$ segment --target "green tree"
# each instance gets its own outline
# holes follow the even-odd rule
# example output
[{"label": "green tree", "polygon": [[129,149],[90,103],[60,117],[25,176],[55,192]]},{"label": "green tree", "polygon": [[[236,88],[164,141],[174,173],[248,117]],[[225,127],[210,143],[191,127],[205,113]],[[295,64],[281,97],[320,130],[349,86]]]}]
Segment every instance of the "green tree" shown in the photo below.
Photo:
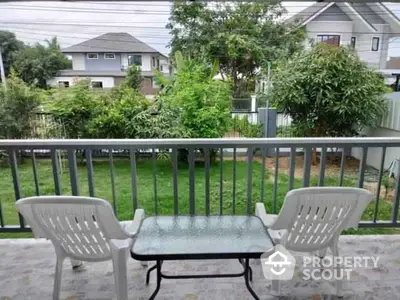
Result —
[{"label": "green tree", "polygon": [[106,99],[102,101],[105,105],[93,118],[88,125],[91,136],[101,138],[178,138],[184,136],[184,132],[178,121],[177,112],[163,105],[162,101],[157,101],[156,103],[152,103],[148,100],[137,90],[125,85],[120,85],[110,93],[101,95]]},{"label": "green tree", "polygon": [[250,2],[246,1],[239,2],[235,1],[216,1],[211,4],[206,1],[196,1],[174,0],[171,12],[170,22],[167,26],[172,36],[171,46],[172,54],[180,50],[185,57],[196,58],[203,58],[210,62],[218,58],[221,76],[229,76],[233,82],[234,94],[240,96],[242,90],[254,85],[254,81],[260,68],[265,66],[266,61],[273,61],[279,58],[288,56],[300,48],[305,37],[304,30],[283,22],[280,18],[286,11],[281,5],[279,1],[271,0]]},{"label": "green tree", "polygon": [[218,64],[216,61],[211,68],[209,64],[189,59],[183,59],[182,55],[179,51],[175,53],[177,68],[177,75],[171,80],[165,78],[161,73],[157,72],[158,83],[164,86],[163,90],[159,95],[158,101],[162,100],[166,105],[179,112],[178,118],[180,123],[183,127],[187,136],[193,138],[214,138],[221,137],[227,132],[230,119],[230,103],[232,90],[229,82],[214,80],[213,79],[218,69]]},{"label": "green tree", "polygon": [[40,96],[38,92],[25,84],[21,79],[17,77],[15,73],[11,72],[7,82],[7,88],[0,87],[0,138],[5,139],[21,139],[30,137],[32,128],[31,124],[31,119],[33,114],[36,110],[40,103]]},{"label": "green tree", "polygon": [[300,52],[289,59],[282,61],[274,71],[271,94],[271,100],[279,110],[291,116],[294,125],[307,136],[354,136],[365,126],[376,126],[386,111],[386,103],[383,96],[386,91],[383,77],[360,60],[355,51],[347,47],[338,47],[319,42],[311,50]]},{"label": "green tree", "polygon": [[50,41],[47,41],[47,47],[38,43],[33,47],[27,47],[13,54],[13,67],[16,71],[19,77],[23,79],[26,82],[37,87],[46,88],[47,86],[46,80],[54,77],[59,70],[68,68],[71,64],[67,57],[62,54],[56,38],[54,38]]},{"label": "green tree", "polygon": [[58,89],[52,96],[53,101],[48,104],[49,108],[49,112],[53,114],[54,118],[63,125],[67,138],[90,138],[91,134],[89,131],[88,124],[103,108],[106,105],[100,101],[101,99],[98,93],[88,88],[89,83],[85,80],[81,80],[71,87],[67,89]]},{"label": "green tree", "polygon": [[14,33],[7,31],[1,31],[0,29],[0,48],[2,52],[2,55],[5,72],[6,76],[8,75],[13,59],[13,53],[23,48],[24,46],[23,42],[19,41],[16,37]]},{"label": "green tree", "polygon": [[141,72],[139,67],[135,65],[131,65],[127,70],[127,74],[123,82],[125,84],[129,87],[132,88],[136,90],[140,90],[140,86],[143,79],[142,75],[141,77]]}]

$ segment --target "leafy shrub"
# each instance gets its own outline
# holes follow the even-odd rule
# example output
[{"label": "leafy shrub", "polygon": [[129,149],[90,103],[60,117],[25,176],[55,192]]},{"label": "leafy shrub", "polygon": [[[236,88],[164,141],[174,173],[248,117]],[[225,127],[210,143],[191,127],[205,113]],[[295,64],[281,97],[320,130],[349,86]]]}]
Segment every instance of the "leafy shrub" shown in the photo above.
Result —
[{"label": "leafy shrub", "polygon": [[7,81],[7,88],[0,86],[0,138],[19,139],[25,138],[30,136],[32,130],[31,121],[32,115],[39,105],[40,103],[40,95],[39,91],[28,86],[12,71]]},{"label": "leafy shrub", "polygon": [[376,126],[386,111],[386,103],[383,96],[386,91],[383,77],[377,72],[362,62],[355,52],[347,47],[338,47],[319,42],[310,50],[300,52],[289,59],[281,62],[273,73],[271,94],[273,104],[282,112],[291,116],[293,124],[305,132],[307,136],[349,136],[356,135],[364,126]]},{"label": "leafy shrub", "polygon": [[88,88],[88,81],[84,80],[81,80],[71,87],[67,89],[59,89],[52,95],[53,101],[49,105],[49,109],[56,120],[63,124],[67,138],[88,138],[92,137],[89,131],[88,123],[104,109],[103,97],[102,99],[97,92]]},{"label": "leafy shrub", "polygon": [[171,80],[167,79],[160,72],[157,76],[159,84],[165,87],[157,98],[162,101],[172,110],[179,113],[179,122],[186,132],[187,137],[196,138],[216,138],[221,137],[227,132],[230,119],[231,88],[229,83],[212,79],[217,72],[217,66],[216,62],[211,68],[208,64],[194,60],[187,59],[183,59],[179,50],[176,54],[177,75]]}]

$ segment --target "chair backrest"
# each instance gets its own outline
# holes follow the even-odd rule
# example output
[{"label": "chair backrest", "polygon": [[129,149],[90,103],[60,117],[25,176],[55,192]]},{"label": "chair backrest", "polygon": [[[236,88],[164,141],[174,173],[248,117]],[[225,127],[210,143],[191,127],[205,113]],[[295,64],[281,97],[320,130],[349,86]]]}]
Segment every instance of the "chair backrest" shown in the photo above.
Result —
[{"label": "chair backrest", "polygon": [[44,237],[52,240],[55,246],[59,246],[63,249],[67,256],[80,260],[87,260],[91,261],[102,260],[110,258],[111,254],[109,243],[109,239],[126,239],[128,237],[117,221],[110,204],[106,200],[95,198],[71,196],[43,196],[41,197],[32,197],[20,199],[16,203],[17,208],[30,225],[34,234],[38,237]]},{"label": "chair backrest", "polygon": [[346,228],[350,225],[358,223],[365,208],[371,200],[373,195],[367,190],[357,188],[333,187],[316,187],[312,188],[303,188],[290,191],[286,196],[283,206],[275,223],[272,229],[286,229],[287,231],[282,239],[282,243],[288,249],[296,251],[312,251],[320,249],[327,246],[332,243],[332,239],[336,237]]}]

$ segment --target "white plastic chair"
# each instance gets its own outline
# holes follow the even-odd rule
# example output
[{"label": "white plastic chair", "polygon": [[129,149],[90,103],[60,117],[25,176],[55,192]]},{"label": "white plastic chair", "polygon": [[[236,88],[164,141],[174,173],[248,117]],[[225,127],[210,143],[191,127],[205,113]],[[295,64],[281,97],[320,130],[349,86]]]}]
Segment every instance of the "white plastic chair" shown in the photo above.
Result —
[{"label": "white plastic chair", "polygon": [[[364,189],[341,187],[313,187],[309,188],[302,188],[290,191],[286,196],[279,215],[267,215],[263,203],[256,203],[256,214],[268,229],[271,236],[277,244],[281,244],[288,250],[303,252],[317,252],[319,256],[325,256],[326,249],[330,248],[333,256],[339,256],[338,247],[338,240],[341,233],[344,229],[351,228],[357,228],[363,212],[373,196],[370,192]],[[272,287],[275,292],[280,294],[280,281],[275,279],[272,283]],[[337,296],[341,297],[341,281],[337,280],[336,288]]]},{"label": "white plastic chair", "polygon": [[57,258],[53,294],[53,300],[58,300],[60,296],[61,279],[63,260],[68,257],[72,260],[93,262],[109,260],[113,260],[115,287],[118,300],[127,300],[127,271],[126,262],[131,244],[136,233],[139,229],[144,216],[144,210],[136,210],[133,222],[129,222],[129,232],[123,229],[117,220],[109,203],[102,199],[86,197],[68,196],[43,196],[41,197],[31,197],[18,200],[16,204],[18,210],[30,225],[35,237],[43,237],[51,240],[54,246]]}]

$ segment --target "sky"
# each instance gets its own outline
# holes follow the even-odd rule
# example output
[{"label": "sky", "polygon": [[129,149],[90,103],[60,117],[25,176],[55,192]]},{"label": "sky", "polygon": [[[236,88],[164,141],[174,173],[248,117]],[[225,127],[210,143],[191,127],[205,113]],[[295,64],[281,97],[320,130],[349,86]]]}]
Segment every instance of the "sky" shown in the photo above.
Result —
[{"label": "sky", "polygon": [[[162,53],[168,54],[169,50],[167,46],[170,40],[170,36],[165,26],[168,22],[170,6],[170,2],[164,1],[126,2],[23,2],[6,2],[0,3],[0,30],[8,30],[14,32],[18,38],[28,44],[34,44],[56,36],[63,47],[67,47],[108,32],[127,32],[153,47]],[[299,12],[315,2],[283,2],[290,16]],[[393,40],[389,45],[389,56],[400,56],[400,41]],[[393,12],[400,17],[400,4],[387,3]]]}]

